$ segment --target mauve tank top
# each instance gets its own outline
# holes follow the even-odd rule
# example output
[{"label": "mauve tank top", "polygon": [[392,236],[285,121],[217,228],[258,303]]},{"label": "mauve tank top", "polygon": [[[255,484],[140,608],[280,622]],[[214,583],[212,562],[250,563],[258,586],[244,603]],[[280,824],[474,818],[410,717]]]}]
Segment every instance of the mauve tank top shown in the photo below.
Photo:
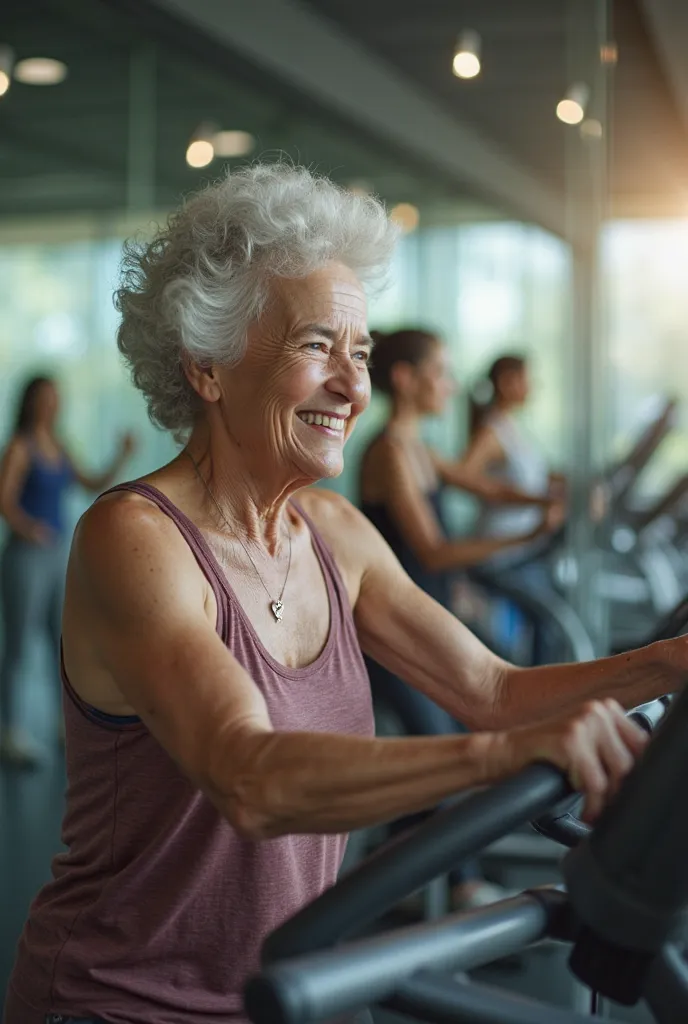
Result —
[{"label": "mauve tank top", "polygon": [[[79,1017],[95,1016],[113,1024],[205,1024],[243,1021],[242,989],[246,976],[258,967],[261,943],[269,932],[335,882],[347,842],[344,835],[291,835],[260,842],[242,839],[202,793],[183,774],[138,718],[113,718],[92,709],[77,697],[63,673],[68,787],[62,838],[67,850],[54,859],[51,880],[34,900],[19,946],[5,1010],[5,1024],[43,1024],[47,1013]],[[217,601],[217,632],[263,693],[275,729],[372,735],[374,730],[369,685],[344,584],[328,548],[303,512],[327,586],[330,606],[330,631],[324,650],[310,666],[292,670],[278,663],[264,648],[198,528],[160,492],[147,484],[122,485],[151,500],[176,523],[212,587]]]}]

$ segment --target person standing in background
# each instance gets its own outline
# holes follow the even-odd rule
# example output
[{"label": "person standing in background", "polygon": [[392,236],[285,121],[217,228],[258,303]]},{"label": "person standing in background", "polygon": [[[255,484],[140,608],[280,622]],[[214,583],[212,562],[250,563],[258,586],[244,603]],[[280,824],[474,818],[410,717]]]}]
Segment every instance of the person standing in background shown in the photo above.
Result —
[{"label": "person standing in background", "polygon": [[19,675],[33,636],[46,631],[58,665],[66,552],[64,501],[66,493],[75,483],[94,493],[104,490],[120,472],[134,447],[133,436],[124,435],[113,463],[102,474],[90,474],[79,468],[58,437],[56,428],[60,404],[56,381],[48,376],[37,376],[29,380],[21,393],[14,430],[0,462],[0,514],[9,528],[9,536],[0,556],[0,595],[2,600],[3,654],[0,663],[0,762],[20,767],[34,767],[39,761],[34,745],[17,729],[16,716]]}]

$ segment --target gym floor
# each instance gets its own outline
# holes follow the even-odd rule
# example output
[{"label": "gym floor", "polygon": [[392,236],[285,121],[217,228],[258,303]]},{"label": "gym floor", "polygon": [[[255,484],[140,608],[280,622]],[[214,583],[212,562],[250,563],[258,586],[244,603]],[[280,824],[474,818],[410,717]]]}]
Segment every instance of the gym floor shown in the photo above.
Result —
[{"label": "gym floor", "polygon": [[[31,900],[40,886],[49,876],[52,857],[60,849],[60,827],[65,786],[65,776],[63,759],[55,737],[56,696],[39,671],[32,671],[22,692],[22,718],[32,734],[46,748],[46,765],[34,773],[20,773],[0,768],[0,1007],[3,1001],[6,983],[14,959],[14,948]],[[522,960],[505,962],[477,973],[482,980],[562,1006],[572,1006],[572,984],[566,968],[566,950],[553,944],[533,950]],[[526,867],[513,867],[500,881],[515,889],[552,880],[551,870]],[[620,1021],[649,1022],[650,1018],[646,1011],[637,1008],[632,1010],[615,1010],[613,1018]],[[401,1024],[402,1018],[376,1010],[376,1024]]]}]

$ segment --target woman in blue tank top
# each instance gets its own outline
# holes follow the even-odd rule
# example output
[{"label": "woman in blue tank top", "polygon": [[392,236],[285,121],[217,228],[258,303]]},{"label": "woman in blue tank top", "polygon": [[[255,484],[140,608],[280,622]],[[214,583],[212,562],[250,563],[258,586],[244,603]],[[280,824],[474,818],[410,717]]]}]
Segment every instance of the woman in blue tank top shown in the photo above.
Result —
[{"label": "woman in blue tank top", "polygon": [[29,381],[21,394],[15,428],[0,465],[0,512],[9,529],[9,536],[0,557],[0,591],[2,599],[4,648],[0,668],[0,762],[29,768],[39,761],[32,743],[22,736],[16,725],[16,698],[18,679],[29,646],[37,634],[46,632],[56,653],[59,646],[62,598],[66,558],[64,499],[69,489],[75,482],[94,492],[102,491],[121,469],[133,446],[130,435],[123,438],[118,455],[104,474],[90,475],[77,468],[55,433],[60,400],[54,379],[42,376]]},{"label": "woman in blue tank top", "polygon": [[[390,414],[382,432],[370,443],[361,463],[360,490],[362,512],[374,523],[414,582],[450,611],[452,576],[458,569],[484,561],[507,548],[530,541],[544,532],[542,513],[550,504],[501,482],[464,472],[462,464],[443,460],[421,440],[420,431],[423,417],[442,414],[454,389],[445,349],[436,335],[421,329],[406,329],[387,335],[376,334],[371,374],[372,384],[391,399]],[[462,487],[489,501],[520,502],[530,505],[536,521],[527,533],[497,538],[451,538],[442,505],[442,490],[448,485]],[[399,718],[410,735],[439,735],[462,731],[462,726],[434,702],[371,659],[367,660],[373,694]],[[500,892],[480,878],[475,865],[466,865],[451,876],[454,901],[458,907],[476,905],[501,896]]]}]

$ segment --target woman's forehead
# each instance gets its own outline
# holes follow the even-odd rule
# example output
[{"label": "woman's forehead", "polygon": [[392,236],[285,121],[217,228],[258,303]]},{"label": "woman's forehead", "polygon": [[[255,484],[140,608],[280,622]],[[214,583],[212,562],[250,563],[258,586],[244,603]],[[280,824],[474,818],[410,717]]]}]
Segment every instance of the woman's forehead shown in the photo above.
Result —
[{"label": "woman's forehead", "polygon": [[274,290],[275,306],[284,312],[300,319],[317,321],[366,320],[366,298],[362,286],[353,272],[341,264],[333,264],[302,278],[276,280]]}]

